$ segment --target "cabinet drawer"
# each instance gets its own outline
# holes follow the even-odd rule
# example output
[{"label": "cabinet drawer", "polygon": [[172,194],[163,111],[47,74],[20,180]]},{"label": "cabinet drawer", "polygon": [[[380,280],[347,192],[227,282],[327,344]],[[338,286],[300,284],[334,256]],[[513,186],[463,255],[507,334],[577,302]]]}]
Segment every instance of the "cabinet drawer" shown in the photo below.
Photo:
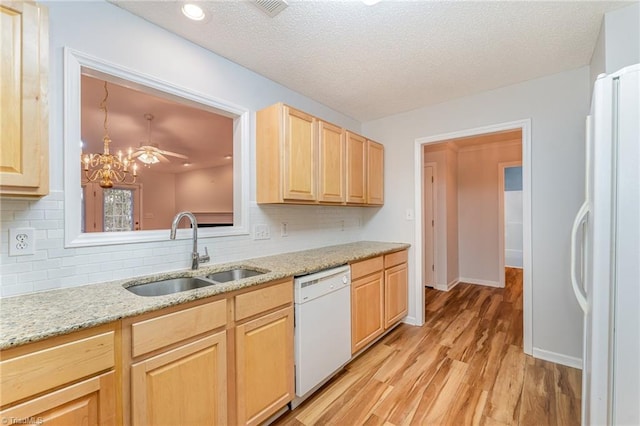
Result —
[{"label": "cabinet drawer", "polygon": [[0,393],[0,406],[6,405],[108,369],[114,367],[114,331],[108,331],[95,335],[57,344],[58,340],[54,341],[51,346],[42,348],[13,357],[5,351],[2,355],[3,359],[0,363],[0,370],[2,374]]},{"label": "cabinet drawer", "polygon": [[402,263],[406,263],[408,258],[408,254],[407,250],[403,250],[397,252],[388,254],[384,256],[384,268],[386,269],[398,265]]},{"label": "cabinet drawer", "polygon": [[169,345],[226,325],[226,299],[213,302],[132,324],[132,356],[136,357]]},{"label": "cabinet drawer", "polygon": [[235,320],[238,321],[286,304],[293,303],[293,281],[290,279],[283,282],[264,288],[248,292],[235,297]]},{"label": "cabinet drawer", "polygon": [[351,269],[351,279],[354,280],[365,276],[381,270],[383,269],[383,259],[382,255],[377,257],[371,258],[366,260],[357,262],[350,265]]}]

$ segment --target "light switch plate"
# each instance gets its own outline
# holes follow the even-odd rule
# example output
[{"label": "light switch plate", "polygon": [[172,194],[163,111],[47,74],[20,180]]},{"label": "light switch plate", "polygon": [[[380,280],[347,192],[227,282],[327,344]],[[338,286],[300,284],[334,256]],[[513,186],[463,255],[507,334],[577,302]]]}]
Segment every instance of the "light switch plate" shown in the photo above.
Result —
[{"label": "light switch plate", "polygon": [[9,228],[9,256],[35,255],[35,228]]}]

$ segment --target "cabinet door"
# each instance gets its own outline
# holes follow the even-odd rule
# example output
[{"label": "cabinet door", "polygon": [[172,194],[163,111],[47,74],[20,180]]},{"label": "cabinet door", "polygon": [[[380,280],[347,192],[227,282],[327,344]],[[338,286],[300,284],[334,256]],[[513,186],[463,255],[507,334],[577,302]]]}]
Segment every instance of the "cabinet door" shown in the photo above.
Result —
[{"label": "cabinet door", "polygon": [[284,111],[285,130],[284,139],[283,199],[288,200],[297,200],[316,201],[316,154],[315,117],[285,106]]},{"label": "cabinet door", "polygon": [[319,174],[318,178],[319,188],[318,200],[322,202],[336,202],[340,203],[345,201],[345,138],[343,129],[328,123],[319,120],[319,156],[318,160],[319,170]]},{"label": "cabinet door", "polygon": [[367,143],[367,157],[368,161],[367,174],[367,204],[376,205],[382,205],[384,202],[384,145],[368,140]]},{"label": "cabinet door", "polygon": [[366,200],[366,168],[367,164],[366,155],[367,151],[366,146],[366,139],[360,136],[346,131],[346,142],[347,178],[346,199],[347,203],[365,204]]},{"label": "cabinet door", "polygon": [[132,424],[141,426],[152,425],[218,425],[226,424],[227,385],[226,374],[226,331],[222,331],[140,362],[131,366],[132,412]]},{"label": "cabinet door", "polygon": [[368,276],[352,281],[352,308],[351,312],[352,318],[351,322],[352,330],[352,353],[355,353],[372,341],[384,331],[383,304],[384,291],[383,278],[383,272],[379,271]]},{"label": "cabinet door", "polygon": [[407,292],[408,282],[408,273],[407,264],[404,263],[385,270],[385,330],[403,318],[408,313],[408,296]]},{"label": "cabinet door", "polygon": [[0,90],[0,194],[15,195],[40,196],[48,194],[48,115],[46,91],[48,86],[48,16],[46,8],[25,2],[12,2],[0,5],[0,28],[2,28],[0,73],[2,84]]},{"label": "cabinet door", "polygon": [[116,398],[115,373],[111,371],[44,395],[4,410],[0,414],[0,420],[2,424],[14,424],[12,420],[25,419],[32,419],[31,423],[42,422],[47,425],[72,426],[70,425],[102,426],[113,425],[117,424],[116,407]]},{"label": "cabinet door", "polygon": [[272,415],[294,398],[293,323],[293,307],[286,308],[237,326],[236,331],[236,379],[237,401],[237,418],[238,424],[247,425],[257,425]]}]

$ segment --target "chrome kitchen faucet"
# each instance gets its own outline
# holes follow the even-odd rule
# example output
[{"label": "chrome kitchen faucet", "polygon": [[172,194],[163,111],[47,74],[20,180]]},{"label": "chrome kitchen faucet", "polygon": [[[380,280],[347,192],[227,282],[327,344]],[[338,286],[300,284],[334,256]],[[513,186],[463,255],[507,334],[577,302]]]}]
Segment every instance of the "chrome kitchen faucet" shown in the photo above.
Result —
[{"label": "chrome kitchen faucet", "polygon": [[177,214],[174,218],[172,222],[170,234],[170,239],[176,239],[176,230],[178,225],[180,221],[183,217],[187,217],[190,221],[193,229],[193,250],[191,256],[192,261],[191,270],[197,270],[200,263],[205,263],[209,262],[210,258],[208,251],[206,246],[205,249],[205,255],[200,256],[197,250],[197,234],[198,230],[197,219],[192,213],[187,211],[184,211]]}]

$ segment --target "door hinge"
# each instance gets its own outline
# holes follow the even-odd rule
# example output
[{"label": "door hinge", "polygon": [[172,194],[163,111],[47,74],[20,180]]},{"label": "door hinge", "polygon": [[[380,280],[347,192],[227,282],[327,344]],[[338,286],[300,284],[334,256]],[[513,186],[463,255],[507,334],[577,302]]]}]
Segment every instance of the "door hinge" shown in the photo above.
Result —
[{"label": "door hinge", "polygon": [[434,227],[434,220],[432,220],[432,227]]},{"label": "door hinge", "polygon": [[434,266],[433,264],[432,267],[432,271],[435,271]]},{"label": "door hinge", "polygon": [[432,175],[431,182],[433,183],[434,182],[434,178]]}]

